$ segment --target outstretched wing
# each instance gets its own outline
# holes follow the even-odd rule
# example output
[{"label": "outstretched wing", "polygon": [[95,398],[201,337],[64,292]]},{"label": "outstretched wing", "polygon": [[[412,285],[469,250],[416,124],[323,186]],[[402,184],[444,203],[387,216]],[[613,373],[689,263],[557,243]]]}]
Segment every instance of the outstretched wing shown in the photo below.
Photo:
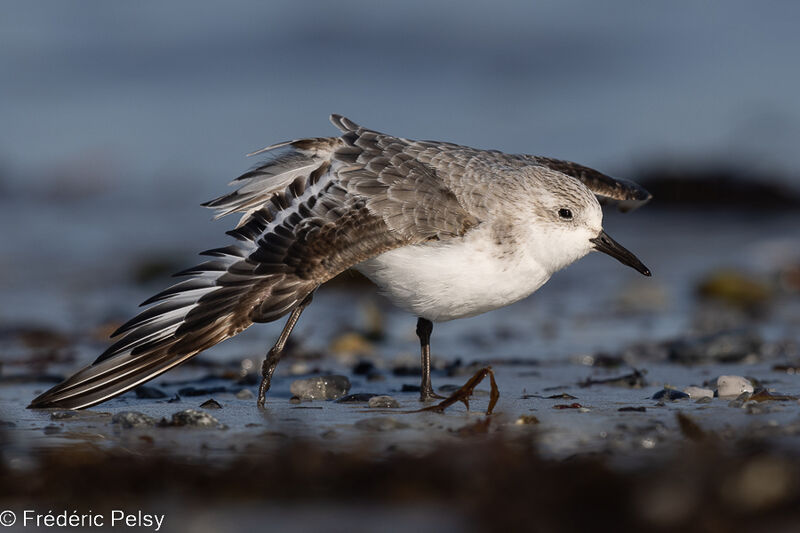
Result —
[{"label": "outstretched wing", "polygon": [[239,241],[233,245],[205,252],[212,259],[179,274],[190,277],[143,303],[151,306],[120,328],[114,335],[118,340],[92,364],[33,400],[31,407],[85,408],[109,399],[151,379],[256,322],[269,322],[287,314],[316,287],[353,265],[396,247],[461,235],[479,222],[459,204],[455,196],[440,183],[433,169],[403,153],[404,141],[359,127],[340,117],[333,117],[334,123],[345,131],[341,138],[304,139],[278,145],[273,158],[235,181],[239,190],[207,203],[221,216],[239,211],[244,216],[230,234]]},{"label": "outstretched wing", "polygon": [[648,202],[652,196],[647,190],[635,183],[627,180],[611,177],[591,168],[572,162],[538,156],[528,156],[536,163],[577,179],[593,192],[603,204],[614,204],[623,212],[638,208]]}]

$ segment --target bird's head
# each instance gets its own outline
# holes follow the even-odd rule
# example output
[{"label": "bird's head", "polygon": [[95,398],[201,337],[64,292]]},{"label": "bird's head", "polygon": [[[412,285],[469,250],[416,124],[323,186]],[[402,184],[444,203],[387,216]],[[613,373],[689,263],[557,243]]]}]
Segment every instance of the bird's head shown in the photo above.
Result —
[{"label": "bird's head", "polygon": [[534,199],[532,208],[534,223],[527,226],[531,229],[530,239],[531,243],[530,252],[543,267],[552,273],[563,268],[593,251],[603,252],[647,276],[651,275],[650,270],[633,254],[606,234],[602,227],[603,215],[601,207],[594,193],[577,180],[546,168],[538,168],[525,182],[525,186],[533,188],[526,197]]}]

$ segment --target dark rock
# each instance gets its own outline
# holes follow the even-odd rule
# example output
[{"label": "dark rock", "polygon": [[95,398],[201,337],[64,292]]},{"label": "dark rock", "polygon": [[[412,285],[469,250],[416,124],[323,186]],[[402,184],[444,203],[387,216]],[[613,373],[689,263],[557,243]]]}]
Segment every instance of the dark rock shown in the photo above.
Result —
[{"label": "dark rock", "polygon": [[221,409],[222,405],[218,402],[212,398],[212,399],[207,400],[200,405],[199,407],[206,409]]},{"label": "dark rock", "polygon": [[634,368],[630,373],[614,377],[598,379],[590,378],[578,383],[579,386],[583,388],[595,385],[609,385],[626,387],[631,388],[641,388],[647,385],[645,378],[646,370],[639,370]]},{"label": "dark rock", "polygon": [[372,398],[377,396],[376,394],[368,393],[358,393],[346,395],[334,401],[337,403],[366,403]]},{"label": "dark rock", "polygon": [[401,388],[401,392],[420,392],[420,386],[418,385],[407,384],[403,384]]},{"label": "dark rock", "polygon": [[156,420],[149,416],[139,412],[129,411],[121,412],[114,415],[111,420],[112,424],[117,424],[126,429],[146,427],[152,427],[156,425]]},{"label": "dark rock", "polygon": [[691,397],[689,395],[681,391],[674,389],[666,389],[666,388],[657,392],[653,395],[652,399],[657,400],[664,400],[673,401],[685,399],[689,399]]},{"label": "dark rock", "polygon": [[55,425],[47,425],[43,430],[46,436],[47,435],[56,434],[61,432],[62,430],[61,428]]},{"label": "dark rock", "polygon": [[166,398],[169,396],[159,389],[155,387],[151,386],[142,385],[134,389],[137,398],[142,399],[159,399]]},{"label": "dark rock", "polygon": [[622,407],[618,409],[618,412],[646,412],[646,407],[642,406],[625,406],[627,407]]}]

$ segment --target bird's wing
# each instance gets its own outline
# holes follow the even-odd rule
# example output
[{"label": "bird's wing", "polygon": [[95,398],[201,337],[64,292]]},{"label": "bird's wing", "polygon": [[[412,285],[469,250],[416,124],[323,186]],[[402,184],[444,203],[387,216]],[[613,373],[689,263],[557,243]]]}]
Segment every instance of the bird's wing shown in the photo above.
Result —
[{"label": "bird's wing", "polygon": [[92,364],[33,400],[31,407],[83,408],[105,401],[159,375],[256,322],[269,322],[286,314],[320,284],[356,264],[388,250],[433,239],[444,239],[463,234],[478,222],[437,179],[434,170],[402,153],[402,141],[360,128],[340,116],[332,120],[345,130],[341,138],[307,139],[293,141],[277,147],[285,151],[234,182],[241,188],[208,204],[222,215],[235,212],[245,213],[237,227],[229,233],[239,241],[229,246],[204,252],[211,260],[178,274],[190,277],[146,301],[143,305],[154,304],[114,332],[116,342]]},{"label": "bird's wing", "polygon": [[631,181],[611,177],[591,168],[572,162],[538,156],[524,156],[530,160],[553,170],[577,179],[593,192],[603,204],[614,204],[623,212],[638,208],[648,202],[651,198],[651,194],[641,186]]}]

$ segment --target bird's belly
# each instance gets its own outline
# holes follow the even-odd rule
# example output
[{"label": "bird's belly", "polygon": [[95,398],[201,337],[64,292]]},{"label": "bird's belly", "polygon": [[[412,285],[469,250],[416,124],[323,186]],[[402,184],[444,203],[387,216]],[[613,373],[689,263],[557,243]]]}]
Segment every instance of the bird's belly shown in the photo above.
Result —
[{"label": "bird's belly", "polygon": [[456,243],[433,243],[403,247],[381,254],[354,267],[373,281],[394,304],[407,311],[436,322],[477,315],[515,302],[529,295],[543,285],[549,278],[549,273],[522,253],[502,253],[493,246],[464,240]]}]

